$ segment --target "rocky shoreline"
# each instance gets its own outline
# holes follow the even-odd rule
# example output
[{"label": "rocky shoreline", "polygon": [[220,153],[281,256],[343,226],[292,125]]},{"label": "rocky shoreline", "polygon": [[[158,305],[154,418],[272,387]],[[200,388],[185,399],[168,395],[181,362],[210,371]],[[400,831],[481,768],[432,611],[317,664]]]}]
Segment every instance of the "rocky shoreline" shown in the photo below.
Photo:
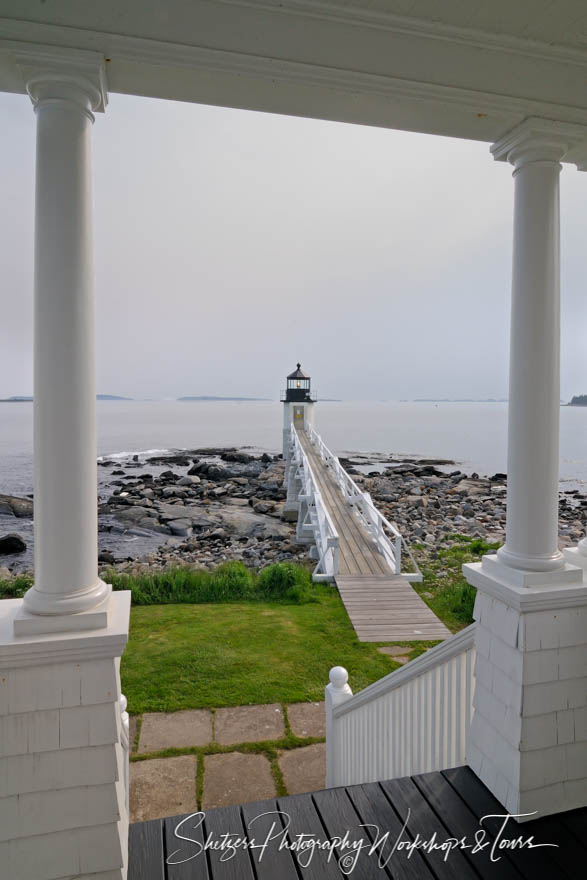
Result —
[{"label": "rocky shoreline", "polygon": [[[101,460],[101,486],[111,493],[99,499],[99,560],[101,568],[114,567],[122,571],[185,564],[203,568],[213,567],[224,561],[238,559],[255,569],[280,560],[303,561],[308,559],[308,548],[295,543],[295,525],[282,520],[285,497],[282,456],[254,455],[236,448],[208,448],[142,458],[134,456],[126,460]],[[409,544],[419,543],[429,547],[450,546],[450,535],[461,534],[497,542],[504,541],[506,481],[504,473],[485,477],[464,473],[446,461],[363,454],[340,460],[359,485],[370,494],[381,512],[397,526]],[[561,548],[577,543],[587,532],[587,496],[576,490],[562,490],[559,502]],[[0,494],[0,536],[21,531],[6,524],[30,521],[33,501]],[[3,573],[22,571],[17,554],[2,555]],[[119,551],[122,537],[133,542],[124,545],[124,555]]]}]

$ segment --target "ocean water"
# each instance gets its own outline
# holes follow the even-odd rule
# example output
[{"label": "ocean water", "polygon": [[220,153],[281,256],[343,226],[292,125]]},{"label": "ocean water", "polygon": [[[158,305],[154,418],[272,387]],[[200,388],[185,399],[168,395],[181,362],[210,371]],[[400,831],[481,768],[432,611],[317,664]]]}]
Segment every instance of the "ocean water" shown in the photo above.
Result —
[{"label": "ocean water", "polygon": [[[489,474],[506,469],[507,404],[502,403],[318,402],[315,409],[315,423],[325,442],[336,454],[379,452],[453,459],[463,471]],[[210,446],[245,446],[272,453],[281,451],[282,423],[282,403],[272,402],[97,401],[98,455],[125,457],[134,453],[153,454],[159,451]],[[27,494],[33,491],[32,460],[32,403],[0,403],[0,493]],[[587,483],[587,407],[561,407],[561,480],[568,484],[565,488],[584,488]]]}]

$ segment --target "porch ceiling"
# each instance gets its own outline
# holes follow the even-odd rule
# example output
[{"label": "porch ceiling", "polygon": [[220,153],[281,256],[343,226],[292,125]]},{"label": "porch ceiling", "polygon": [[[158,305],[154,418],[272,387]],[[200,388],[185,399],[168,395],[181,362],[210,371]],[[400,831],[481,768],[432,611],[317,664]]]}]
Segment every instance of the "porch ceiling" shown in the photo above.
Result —
[{"label": "porch ceiling", "polygon": [[583,0],[468,0],[369,0],[167,0],[103,0],[99,3],[62,2],[57,4],[26,0],[1,0],[0,11],[0,91],[23,92],[23,83],[14,56],[23,43],[91,50],[106,57],[109,91],[374,125],[493,142],[528,115],[587,125],[587,8]]}]

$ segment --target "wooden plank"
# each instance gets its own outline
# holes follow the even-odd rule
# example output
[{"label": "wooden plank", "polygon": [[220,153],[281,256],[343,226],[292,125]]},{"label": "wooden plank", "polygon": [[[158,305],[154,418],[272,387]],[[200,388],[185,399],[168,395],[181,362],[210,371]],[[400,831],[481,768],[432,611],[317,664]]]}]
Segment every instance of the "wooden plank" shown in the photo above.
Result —
[{"label": "wooden plank", "polygon": [[350,619],[360,641],[410,641],[416,639],[440,640],[450,636],[450,632],[405,580],[395,575],[373,538],[369,535],[347,503],[340,489],[304,431],[299,430],[299,439],[311,466],[326,506],[339,535],[339,572],[336,578],[336,583]]},{"label": "wooden plank", "polygon": [[[210,880],[206,854],[203,848],[204,843],[203,814],[199,812],[194,818],[189,818],[191,814],[175,817],[169,817],[164,820],[164,836],[166,871],[166,880]],[[193,843],[187,842],[186,838]]]},{"label": "wooden plank", "polygon": [[[290,843],[295,842],[297,835],[306,835],[303,839],[307,841],[313,836],[315,840],[322,841],[327,840],[327,834],[323,826],[310,794],[303,794],[278,799],[278,808],[286,814],[287,837]],[[342,875],[335,861],[328,859],[328,851],[316,847],[309,862],[307,861],[309,852],[294,853],[294,857],[299,865],[299,876],[305,880],[340,880]]]},{"label": "wooden plank", "polygon": [[[434,836],[438,843],[450,837],[450,832],[425,800],[410,777],[380,783],[382,790],[397,813],[401,823],[406,822],[406,831],[413,840],[418,834],[420,840],[429,840]],[[447,858],[443,849],[435,849],[428,852],[422,848],[423,858],[438,880],[461,880],[477,876],[461,852],[457,849],[453,850]]]},{"label": "wooden plank", "polygon": [[377,850],[377,857],[383,865],[387,863],[389,872],[395,880],[434,880],[434,876],[424,861],[418,850],[414,850],[410,857],[408,849],[393,848],[396,843],[409,838],[403,834],[403,824],[376,782],[348,787],[347,793],[365,826],[365,831],[376,845],[388,831],[389,836]]},{"label": "wooden plank", "polygon": [[161,819],[129,825],[129,855],[128,880],[165,880],[164,863],[163,823]]},{"label": "wooden plank", "polygon": [[379,562],[374,553],[376,546],[372,539],[364,533],[358,521],[346,503],[342,493],[304,432],[300,432],[299,437],[325,502],[333,519],[341,540],[346,544],[344,552],[350,567],[354,561],[356,571],[367,573],[374,571],[384,573],[390,570],[385,561]]},{"label": "wooden plank", "polygon": [[[479,828],[478,819],[441,773],[433,772],[411,777],[413,781],[427,802],[449,830],[451,836],[458,840],[464,839],[473,846],[475,841],[475,835]],[[464,853],[472,868],[485,880],[519,880],[520,875],[511,862],[504,858],[494,861],[490,859],[491,845],[474,853],[468,848]],[[487,836],[493,841],[495,835],[491,834]]]},{"label": "wooden plank", "polygon": [[[207,850],[212,880],[254,880],[254,874],[249,849],[235,848],[233,856],[228,858],[227,849],[211,849]],[[213,841],[220,845],[223,841],[223,835],[230,834],[234,839],[245,836],[244,828],[239,806],[229,806],[212,810],[206,813],[204,825],[205,835],[213,835]]]},{"label": "wooden plank", "polygon": [[[546,848],[506,850],[501,851],[523,876],[529,880],[557,880],[573,876],[576,872],[577,849],[577,843],[569,838],[560,837],[557,839],[542,833],[539,824],[542,820],[519,824],[510,820],[503,835],[510,838],[535,835],[535,843],[558,843],[560,848]],[[499,818],[508,813],[469,767],[460,767],[442,771],[442,775],[467,805],[483,828],[495,838],[504,820]]]},{"label": "wooden plank", "polygon": [[243,819],[247,836],[257,844],[262,844],[272,838],[265,849],[255,847],[252,851],[257,880],[298,880],[298,875],[294,861],[294,857],[289,849],[280,849],[280,844],[285,834],[281,816],[275,800],[246,803],[242,808]]},{"label": "wooden plank", "polygon": [[[328,839],[344,839],[349,848],[338,847],[334,852],[333,858],[342,867],[343,871],[357,880],[380,880],[386,873],[377,865],[377,856],[370,856],[371,841],[365,829],[360,827],[360,819],[344,788],[335,788],[315,793],[313,799],[327,832]],[[354,852],[353,843],[359,849]]]}]

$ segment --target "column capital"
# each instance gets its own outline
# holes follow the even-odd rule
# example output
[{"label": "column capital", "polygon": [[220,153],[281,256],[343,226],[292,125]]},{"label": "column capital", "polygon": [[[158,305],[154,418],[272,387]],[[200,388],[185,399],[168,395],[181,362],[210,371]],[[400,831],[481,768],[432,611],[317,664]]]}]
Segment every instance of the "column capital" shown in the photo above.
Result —
[{"label": "column capital", "polygon": [[587,170],[587,127],[579,124],[567,123],[536,117],[528,117],[504,135],[489,148],[496,161],[507,161],[514,166],[516,170],[531,162],[544,161],[557,163],[563,160],[575,163],[580,170]]},{"label": "column capital", "polygon": [[81,50],[70,50],[46,46],[26,45],[16,53],[16,60],[28,93],[35,109],[48,103],[73,103],[89,115],[93,121],[93,112],[104,112],[108,102],[107,84],[104,58],[100,53]]}]

